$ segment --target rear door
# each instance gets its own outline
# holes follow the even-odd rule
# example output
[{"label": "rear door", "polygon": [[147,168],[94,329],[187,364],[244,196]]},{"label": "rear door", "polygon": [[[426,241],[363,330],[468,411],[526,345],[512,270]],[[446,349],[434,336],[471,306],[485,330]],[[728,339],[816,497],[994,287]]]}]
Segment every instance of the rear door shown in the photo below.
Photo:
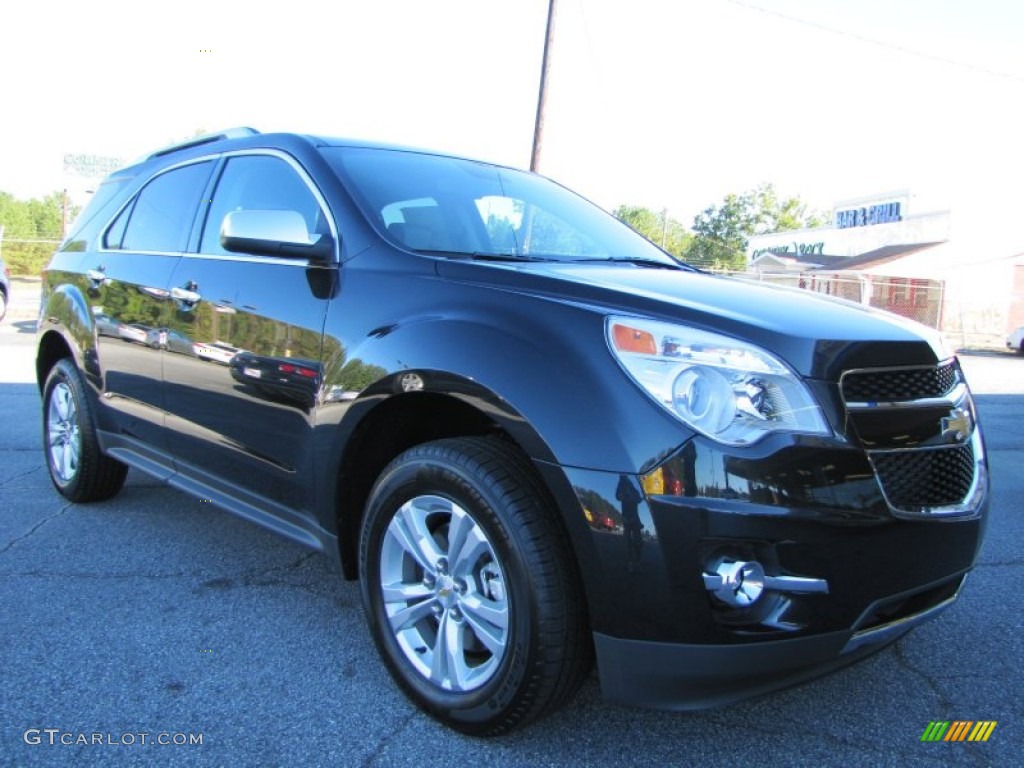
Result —
[{"label": "rear door", "polygon": [[295,512],[302,518],[312,509],[311,432],[321,381],[321,335],[329,299],[313,287],[337,265],[225,251],[220,242],[220,226],[227,212],[246,210],[290,210],[302,213],[309,231],[335,235],[324,199],[310,177],[293,158],[281,152],[262,150],[230,154],[222,159],[200,236],[197,253],[186,254],[177,265],[169,284],[174,309],[169,324],[170,335],[191,340],[193,354],[165,352],[164,381],[170,448],[181,472],[234,502],[270,510],[285,521]]},{"label": "rear door", "polygon": [[212,160],[174,167],[152,178],[122,209],[105,232],[99,249],[86,255],[83,265],[97,330],[97,356],[104,383],[104,401],[116,434],[137,441],[139,451],[145,445],[164,450],[164,406],[161,391],[161,358],[160,331],[169,320],[172,310],[169,294],[170,277],[187,244],[199,203],[215,165]]}]

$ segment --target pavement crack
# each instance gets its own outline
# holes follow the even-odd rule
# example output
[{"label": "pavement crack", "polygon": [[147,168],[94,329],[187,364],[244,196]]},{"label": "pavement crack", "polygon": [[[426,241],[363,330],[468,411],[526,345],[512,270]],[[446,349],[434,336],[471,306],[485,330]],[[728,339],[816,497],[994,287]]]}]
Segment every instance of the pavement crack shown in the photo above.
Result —
[{"label": "pavement crack", "polygon": [[31,537],[41,528],[49,522],[65,514],[73,506],[73,503],[68,503],[61,508],[58,512],[45,518],[40,521],[24,534],[10,541],[2,548],[0,548],[0,555],[6,554],[10,550],[17,544]]},{"label": "pavement crack", "polygon": [[0,488],[4,487],[16,480],[20,479],[37,472],[42,469],[42,466],[37,466],[27,471],[9,478],[1,483],[0,484]]},{"label": "pavement crack", "polygon": [[921,679],[937,699],[941,710],[947,712],[954,709],[954,705],[942,689],[935,678],[915,665],[906,657],[903,642],[897,642],[892,648],[892,654],[898,666]]},{"label": "pavement crack", "polygon": [[304,564],[319,554],[316,550],[303,553],[292,562],[288,563],[270,566],[241,575],[243,579],[275,576],[279,574],[292,572],[300,570]]},{"label": "pavement crack", "polygon": [[319,553],[315,551],[310,551],[297,558],[295,562],[288,567],[293,570],[297,570],[303,566],[307,562],[316,557]]},{"label": "pavement crack", "polygon": [[134,571],[117,573],[68,572],[41,570],[20,571],[0,572],[5,577],[40,578],[47,579],[54,578],[61,579],[95,581],[107,580],[111,581],[130,580],[163,580],[200,578],[207,574],[192,572],[154,573]]},{"label": "pavement crack", "polygon": [[316,550],[304,553],[291,562],[243,571],[207,579],[197,586],[193,593],[200,594],[212,590],[229,590],[238,587],[279,587],[304,590],[317,595],[321,594],[325,581],[315,574],[312,580],[297,579],[295,575],[302,570],[304,565],[319,554]]},{"label": "pavement crack", "polygon": [[404,731],[416,716],[417,712],[413,710],[406,716],[392,729],[383,736],[382,736],[370,753],[360,762],[360,768],[369,768],[374,765],[378,759],[386,750],[389,744]]}]

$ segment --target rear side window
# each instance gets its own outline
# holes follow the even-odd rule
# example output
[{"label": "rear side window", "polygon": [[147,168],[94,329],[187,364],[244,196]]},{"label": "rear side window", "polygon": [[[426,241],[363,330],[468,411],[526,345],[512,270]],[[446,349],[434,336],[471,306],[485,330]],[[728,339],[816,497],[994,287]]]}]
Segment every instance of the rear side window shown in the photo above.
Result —
[{"label": "rear side window", "polygon": [[299,212],[305,220],[307,231],[314,234],[329,234],[330,230],[319,203],[311,190],[291,165],[278,157],[266,155],[244,155],[229,158],[216,186],[205,222],[200,248],[203,254],[226,254],[220,243],[220,229],[224,218],[229,212],[245,210],[289,210]]},{"label": "rear side window", "polygon": [[69,229],[68,238],[69,242],[77,240],[83,231],[94,219],[98,221],[98,225],[102,226],[103,219],[115,210],[120,201],[125,184],[132,178],[128,176],[120,176],[115,178],[109,178],[102,182],[93,194],[89,202],[85,207]]},{"label": "rear side window", "polygon": [[158,176],[141,189],[133,204],[120,215],[108,230],[104,242],[106,248],[135,251],[183,252],[186,248],[198,201],[206,185],[213,166],[212,162],[202,162],[174,169]]}]

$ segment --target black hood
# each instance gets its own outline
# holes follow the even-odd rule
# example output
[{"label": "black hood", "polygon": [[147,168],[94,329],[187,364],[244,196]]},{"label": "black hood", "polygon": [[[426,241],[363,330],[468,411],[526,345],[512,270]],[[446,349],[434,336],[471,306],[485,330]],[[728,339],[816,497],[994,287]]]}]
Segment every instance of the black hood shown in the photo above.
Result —
[{"label": "black hood", "polygon": [[803,376],[835,380],[843,369],[934,364],[945,357],[941,337],[935,330],[893,314],[807,291],[682,270],[639,267],[625,262],[613,265],[532,262],[511,264],[443,261],[438,264],[440,276],[503,287],[515,286],[520,291],[586,305],[599,312],[639,315],[693,326],[752,342],[779,356]]}]

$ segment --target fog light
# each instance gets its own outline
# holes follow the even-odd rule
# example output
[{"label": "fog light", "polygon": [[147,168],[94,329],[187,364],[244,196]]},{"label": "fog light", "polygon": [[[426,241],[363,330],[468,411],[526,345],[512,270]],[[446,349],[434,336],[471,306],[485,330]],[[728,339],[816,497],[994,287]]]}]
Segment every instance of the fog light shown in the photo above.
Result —
[{"label": "fog light", "polygon": [[748,607],[760,598],[765,588],[765,574],[763,566],[755,561],[719,562],[714,574],[704,573],[705,586],[715,597],[731,607]]},{"label": "fog light", "polygon": [[765,591],[773,593],[794,594],[829,594],[829,585],[826,579],[787,575],[766,575],[764,567],[757,561],[726,561],[718,561],[718,563],[703,574],[705,588],[717,599],[731,608],[744,608],[753,605]]}]

